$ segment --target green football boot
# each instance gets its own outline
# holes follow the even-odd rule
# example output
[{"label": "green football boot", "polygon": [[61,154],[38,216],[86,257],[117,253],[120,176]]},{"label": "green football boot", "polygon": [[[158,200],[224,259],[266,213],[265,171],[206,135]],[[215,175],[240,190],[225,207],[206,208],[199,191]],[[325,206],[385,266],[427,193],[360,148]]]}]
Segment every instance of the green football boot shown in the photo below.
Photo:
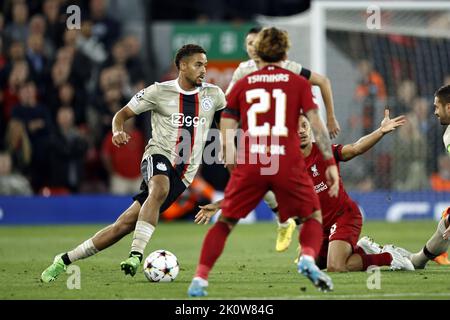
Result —
[{"label": "green football boot", "polygon": [[133,277],[136,273],[141,261],[139,256],[137,255],[130,255],[130,257],[124,261],[122,261],[120,265],[122,270],[124,271],[125,275],[129,274]]},{"label": "green football boot", "polygon": [[56,280],[56,279],[61,273],[65,272],[67,268],[62,259],[61,258],[62,254],[55,256],[53,263],[42,272],[41,277],[41,282],[47,283]]}]

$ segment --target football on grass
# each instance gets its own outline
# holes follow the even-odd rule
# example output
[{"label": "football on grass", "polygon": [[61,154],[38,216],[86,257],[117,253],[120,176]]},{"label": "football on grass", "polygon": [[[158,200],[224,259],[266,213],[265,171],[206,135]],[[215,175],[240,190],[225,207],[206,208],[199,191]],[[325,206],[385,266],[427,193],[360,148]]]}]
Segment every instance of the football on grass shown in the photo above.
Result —
[{"label": "football on grass", "polygon": [[174,281],[177,276],[179,272],[179,266],[177,258],[174,254],[169,251],[165,250],[156,250],[148,255],[144,263],[144,273],[147,279],[152,282],[169,282]]}]

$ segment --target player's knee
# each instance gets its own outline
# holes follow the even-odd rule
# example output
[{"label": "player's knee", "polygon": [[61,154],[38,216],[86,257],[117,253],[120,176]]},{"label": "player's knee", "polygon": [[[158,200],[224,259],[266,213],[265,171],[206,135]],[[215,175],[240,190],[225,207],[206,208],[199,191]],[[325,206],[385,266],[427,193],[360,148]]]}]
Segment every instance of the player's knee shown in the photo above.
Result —
[{"label": "player's knee", "polygon": [[314,219],[318,221],[318,222],[322,224],[322,215],[320,210],[317,210],[315,211],[309,216],[305,219],[305,221],[310,219]]},{"label": "player's knee", "polygon": [[152,188],[152,190],[149,194],[148,198],[161,204],[164,202],[168,195],[169,191],[169,187],[164,185],[162,185],[155,188]]}]

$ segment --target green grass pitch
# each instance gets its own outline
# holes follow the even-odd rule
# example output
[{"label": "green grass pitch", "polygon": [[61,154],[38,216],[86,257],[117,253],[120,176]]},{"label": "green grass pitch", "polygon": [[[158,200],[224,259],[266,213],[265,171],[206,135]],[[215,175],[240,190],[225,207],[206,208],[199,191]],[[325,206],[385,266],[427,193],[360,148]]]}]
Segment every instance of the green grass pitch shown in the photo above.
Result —
[{"label": "green grass pitch", "polygon": [[[68,289],[66,284],[69,274],[63,274],[54,283],[44,284],[39,281],[40,273],[52,262],[54,255],[72,248],[92,235],[101,227],[97,225],[0,227],[0,299],[187,299],[186,291],[192,277],[198,259],[203,238],[208,228],[190,223],[160,223],[145,253],[158,249],[167,249],[176,254],[180,264],[180,273],[173,283],[149,283],[140,269],[136,277],[124,276],[120,270],[119,263],[127,256],[131,242],[131,235],[126,237],[114,246],[88,259],[75,262],[81,272],[81,289]],[[210,276],[209,293],[208,299],[396,299],[450,299],[449,266],[440,266],[431,261],[426,269],[413,272],[391,272],[386,267],[381,270],[381,288],[369,290],[366,285],[371,274],[364,272],[331,274],[335,288],[334,292],[324,294],[317,291],[307,279],[297,273],[294,261],[297,246],[295,238],[288,251],[281,253],[275,252],[276,225],[272,223],[259,223],[251,225],[239,225],[230,236],[224,251]],[[364,226],[362,235],[371,235],[380,243],[394,243],[414,251],[420,249],[436,227],[436,221],[412,221],[399,223],[367,222]]]}]

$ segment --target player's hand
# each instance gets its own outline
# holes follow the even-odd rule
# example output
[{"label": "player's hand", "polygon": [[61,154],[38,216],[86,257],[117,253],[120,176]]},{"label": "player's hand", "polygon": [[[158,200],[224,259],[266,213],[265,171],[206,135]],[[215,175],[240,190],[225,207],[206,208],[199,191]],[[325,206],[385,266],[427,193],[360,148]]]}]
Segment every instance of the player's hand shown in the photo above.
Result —
[{"label": "player's hand", "polygon": [[337,137],[340,132],[340,126],[336,118],[334,117],[332,117],[327,119],[327,128],[331,139],[333,139]]},{"label": "player's hand", "polygon": [[445,240],[449,240],[450,236],[450,224],[444,232],[443,235],[443,239]]},{"label": "player's hand", "polygon": [[331,165],[326,169],[326,173],[327,185],[329,186],[329,190],[328,192],[329,196],[333,197],[337,197],[339,192],[339,175],[338,170],[336,165]]},{"label": "player's hand", "polygon": [[393,119],[390,119],[389,114],[389,109],[385,107],[384,114],[384,118],[381,123],[380,129],[383,134],[385,134],[395,130],[396,128],[405,124],[406,122],[406,117],[403,115],[397,117]]},{"label": "player's hand", "polygon": [[114,132],[112,138],[112,142],[116,147],[120,147],[123,145],[127,144],[130,138],[130,137],[126,132],[122,131],[116,131],[118,132]]},{"label": "player's hand", "polygon": [[213,203],[199,207],[201,210],[196,214],[194,222],[197,224],[205,224],[209,223],[210,219],[218,212],[220,208],[220,204],[218,203]]}]

